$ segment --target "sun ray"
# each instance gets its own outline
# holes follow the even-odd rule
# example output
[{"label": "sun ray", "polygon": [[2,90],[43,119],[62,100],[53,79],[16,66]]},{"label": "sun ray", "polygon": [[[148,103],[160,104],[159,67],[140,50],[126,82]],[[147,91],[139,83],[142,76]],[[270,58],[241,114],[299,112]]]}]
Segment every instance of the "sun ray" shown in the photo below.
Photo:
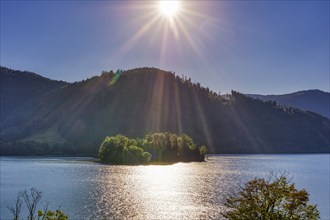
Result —
[{"label": "sun ray", "polygon": [[163,76],[158,74],[154,75],[155,79],[153,79],[153,83],[150,95],[151,97],[150,107],[148,109],[149,113],[148,113],[151,117],[151,119],[147,122],[151,131],[158,132],[161,127],[162,115],[163,100],[164,94],[164,85]]},{"label": "sun ray", "polygon": [[[196,92],[197,91],[194,91],[193,96],[193,100],[196,107],[197,113],[197,118],[198,116],[201,122],[202,132],[202,134],[203,132],[207,143],[207,145],[209,148],[213,148],[213,144],[211,134],[209,125],[207,121],[204,109],[201,103],[200,102],[198,95]],[[212,149],[212,150],[213,151],[215,149]]]},{"label": "sun ray", "polygon": [[186,40],[188,41],[189,45],[193,50],[198,57],[202,62],[202,64],[207,65],[206,58],[202,55],[201,50],[201,49],[193,39],[185,27],[182,22],[178,21],[177,23],[180,29],[185,37]]},{"label": "sun ray", "polygon": [[155,16],[152,20],[147,23],[126,42],[120,50],[120,54],[123,56],[131,50],[138,41],[147,31],[153,27],[153,25],[159,21],[159,16]]},{"label": "sun ray", "polygon": [[161,64],[165,64],[166,49],[167,47],[168,31],[168,25],[165,25],[163,33],[162,42],[162,44],[160,52],[160,62]]}]

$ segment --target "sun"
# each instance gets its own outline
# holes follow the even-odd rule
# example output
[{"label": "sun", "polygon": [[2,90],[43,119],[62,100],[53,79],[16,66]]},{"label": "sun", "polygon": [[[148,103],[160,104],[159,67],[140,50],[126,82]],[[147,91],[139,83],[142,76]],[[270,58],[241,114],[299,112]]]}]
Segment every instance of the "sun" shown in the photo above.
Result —
[{"label": "sun", "polygon": [[163,0],[165,1],[160,1],[158,7],[159,5],[159,10],[162,15],[168,18],[172,18],[177,15],[180,10],[181,6],[181,5],[180,1],[170,0]]}]

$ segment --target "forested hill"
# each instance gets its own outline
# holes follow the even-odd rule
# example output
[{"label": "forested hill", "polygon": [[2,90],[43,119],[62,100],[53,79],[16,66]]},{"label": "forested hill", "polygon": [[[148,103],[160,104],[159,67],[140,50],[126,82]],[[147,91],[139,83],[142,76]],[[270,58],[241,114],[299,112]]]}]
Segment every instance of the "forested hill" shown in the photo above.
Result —
[{"label": "forested hill", "polygon": [[[19,133],[18,129],[24,129],[24,123],[28,123],[31,119],[31,115],[36,109],[43,97],[53,92],[62,87],[67,85],[67,83],[62,81],[57,81],[46,78],[34,73],[26,71],[21,71],[9,69],[10,68],[0,67],[0,99],[1,103],[0,118],[0,129],[4,132],[4,130],[10,129],[14,126],[17,128],[13,130],[14,134],[16,131]],[[21,128],[16,127],[18,126]]]},{"label": "forested hill", "polygon": [[312,153],[329,152],[330,120],[319,115],[294,108],[277,106],[274,102],[265,102],[251,98],[233,91],[231,95],[226,99],[183,76],[179,77],[172,73],[153,68],[140,68],[121,72],[103,72],[101,76],[96,76],[90,79],[68,85],[49,94],[40,101],[38,107],[30,117],[32,123],[27,123],[24,132],[18,133],[13,129],[5,129],[2,135],[2,152],[8,154],[24,146],[25,151],[36,149],[43,153],[61,152],[66,153],[96,153],[104,137],[119,134],[131,137],[141,137],[148,133],[159,132],[185,133],[192,137],[199,144],[206,145],[212,153]]},{"label": "forested hill", "polygon": [[330,118],[330,93],[319,90],[303,90],[305,91],[300,91],[288,94],[278,95],[260,95],[252,94],[248,95],[248,96],[266,101],[273,100],[271,101],[276,101],[278,104],[283,105],[290,106],[310,111],[315,112],[326,117]]}]

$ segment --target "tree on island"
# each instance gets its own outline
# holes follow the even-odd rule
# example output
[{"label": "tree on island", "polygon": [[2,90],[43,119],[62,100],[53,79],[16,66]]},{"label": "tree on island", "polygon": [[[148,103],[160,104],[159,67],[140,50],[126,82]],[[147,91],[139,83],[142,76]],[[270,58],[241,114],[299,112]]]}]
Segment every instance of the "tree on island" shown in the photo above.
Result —
[{"label": "tree on island", "polygon": [[99,152],[99,157],[101,162],[104,163],[127,164],[132,164],[147,163],[151,160],[151,155],[147,152],[146,152],[141,148],[136,146],[137,144],[136,140],[127,138],[127,137],[120,135],[112,137],[106,137],[100,147]]},{"label": "tree on island", "polygon": [[262,179],[255,179],[246,183],[245,185],[237,195],[230,195],[226,200],[225,206],[229,209],[221,215],[231,220],[244,219],[248,220],[252,219],[269,220],[312,220],[319,219],[319,212],[316,206],[308,204],[309,199],[309,195],[305,189],[298,191],[293,183],[290,184],[285,174],[277,175],[271,174],[268,180]]},{"label": "tree on island", "polygon": [[200,146],[194,143],[192,139],[187,135],[178,135],[166,132],[162,133],[155,133],[147,135],[142,139],[130,139],[125,136],[119,135],[112,137],[106,137],[99,149],[99,154],[100,162],[104,163],[123,164],[145,164],[151,162],[177,162],[182,161],[186,162],[191,161],[204,161],[207,150],[206,146]]}]

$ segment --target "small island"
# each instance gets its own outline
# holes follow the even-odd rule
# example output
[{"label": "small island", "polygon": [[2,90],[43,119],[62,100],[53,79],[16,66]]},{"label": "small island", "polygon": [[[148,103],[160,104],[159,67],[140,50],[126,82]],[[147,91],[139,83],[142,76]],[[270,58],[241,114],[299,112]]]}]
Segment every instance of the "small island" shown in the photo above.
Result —
[{"label": "small island", "polygon": [[207,148],[194,143],[191,137],[185,134],[180,135],[166,132],[162,133],[155,133],[146,135],[144,138],[138,138],[134,139],[126,137],[122,135],[118,135],[110,137],[106,137],[102,143],[99,150],[99,158],[101,163],[108,164],[124,164],[131,165],[157,163],[155,164],[164,163],[186,162],[197,161],[199,162],[204,161]]}]

